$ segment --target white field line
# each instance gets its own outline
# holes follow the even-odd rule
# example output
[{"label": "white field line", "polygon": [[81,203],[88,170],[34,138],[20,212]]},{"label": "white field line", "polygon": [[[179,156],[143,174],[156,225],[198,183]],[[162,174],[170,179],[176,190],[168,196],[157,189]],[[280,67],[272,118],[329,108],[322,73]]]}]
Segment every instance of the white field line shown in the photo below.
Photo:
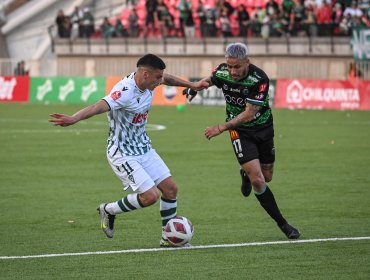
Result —
[{"label": "white field line", "polygon": [[161,251],[193,250],[198,249],[205,249],[239,247],[265,246],[272,245],[298,244],[307,243],[329,242],[344,241],[370,240],[370,235],[365,237],[352,237],[336,238],[314,239],[287,241],[256,242],[249,243],[229,244],[203,245],[194,246],[190,247],[166,248],[158,248],[136,249],[109,251],[84,252],[74,253],[47,254],[41,255],[10,256],[0,256],[0,260],[23,259],[43,258],[58,257],[73,256],[96,255],[118,254],[131,253],[156,252]]},{"label": "white field line", "polygon": [[[73,129],[69,128],[59,128],[37,129],[14,129],[4,130],[0,129],[0,134],[25,134],[38,133],[36,134],[43,133],[74,133],[78,134],[83,133],[92,133],[104,131],[108,131],[108,127],[107,125],[105,129],[88,129],[80,128],[82,129],[76,128]],[[165,130],[167,126],[155,124],[147,124],[146,126],[146,130],[149,131],[156,131]]]}]

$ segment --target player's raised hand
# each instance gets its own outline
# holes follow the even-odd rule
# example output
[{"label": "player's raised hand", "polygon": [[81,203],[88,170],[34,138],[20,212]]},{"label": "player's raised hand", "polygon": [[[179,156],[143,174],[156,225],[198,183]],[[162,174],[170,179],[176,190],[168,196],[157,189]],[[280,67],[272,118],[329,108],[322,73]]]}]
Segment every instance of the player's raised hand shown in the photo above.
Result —
[{"label": "player's raised hand", "polygon": [[48,121],[52,123],[56,126],[61,126],[65,127],[66,126],[72,125],[77,122],[76,121],[73,117],[67,115],[56,113],[51,114],[49,115],[53,118]]},{"label": "player's raised hand", "polygon": [[190,88],[185,88],[182,93],[182,94],[186,96],[186,98],[190,101],[192,101],[195,96],[196,96],[198,92]]}]

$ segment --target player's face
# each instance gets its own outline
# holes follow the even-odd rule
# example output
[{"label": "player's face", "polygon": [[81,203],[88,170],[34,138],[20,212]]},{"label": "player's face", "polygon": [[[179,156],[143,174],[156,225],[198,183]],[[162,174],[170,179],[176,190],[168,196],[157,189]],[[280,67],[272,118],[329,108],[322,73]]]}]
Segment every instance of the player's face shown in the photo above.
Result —
[{"label": "player's face", "polygon": [[228,70],[232,78],[237,81],[243,79],[247,74],[248,67],[249,63],[249,60],[247,59],[230,58],[232,57],[226,59],[226,63],[228,68]]},{"label": "player's face", "polygon": [[148,88],[150,90],[154,90],[154,88],[161,84],[163,80],[163,76],[164,70],[156,69],[149,69],[151,70],[147,70],[146,77],[146,88]]}]

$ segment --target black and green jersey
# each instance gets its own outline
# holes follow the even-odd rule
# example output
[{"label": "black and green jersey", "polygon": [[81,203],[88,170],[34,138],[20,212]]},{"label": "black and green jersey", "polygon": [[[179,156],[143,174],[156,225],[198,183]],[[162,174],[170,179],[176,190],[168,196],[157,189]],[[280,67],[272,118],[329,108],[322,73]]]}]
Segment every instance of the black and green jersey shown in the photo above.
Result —
[{"label": "black and green jersey", "polygon": [[226,62],[218,66],[212,73],[211,80],[214,85],[222,89],[226,103],[226,121],[231,120],[244,111],[247,103],[261,106],[261,109],[256,114],[254,120],[244,123],[237,129],[248,130],[257,130],[272,125],[273,121],[271,110],[269,103],[269,97],[268,93],[269,89],[269,79],[264,71],[252,64],[250,64],[246,77],[238,81],[233,80],[228,70]]}]

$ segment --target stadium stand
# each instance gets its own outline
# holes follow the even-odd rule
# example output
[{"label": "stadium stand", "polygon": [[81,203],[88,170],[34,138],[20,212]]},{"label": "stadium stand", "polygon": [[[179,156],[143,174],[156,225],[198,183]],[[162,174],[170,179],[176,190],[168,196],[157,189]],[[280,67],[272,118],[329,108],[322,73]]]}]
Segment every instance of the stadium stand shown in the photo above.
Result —
[{"label": "stadium stand", "polygon": [[[0,74],[9,73],[8,69],[13,69],[17,62],[24,59],[29,67],[31,75],[84,75],[89,72],[98,75],[109,75],[111,70],[122,72],[114,67],[96,67],[105,61],[111,63],[110,57],[128,58],[135,57],[146,52],[154,52],[162,56],[183,58],[193,66],[185,67],[189,73],[197,71],[202,68],[195,61],[201,57],[209,59],[207,63],[211,64],[222,56],[225,45],[229,42],[236,40],[246,42],[249,46],[250,51],[258,61],[268,64],[275,73],[274,77],[291,77],[293,71],[302,71],[292,66],[296,58],[304,58],[309,57],[310,62],[306,62],[308,71],[305,75],[309,77],[336,78],[343,78],[346,66],[353,58],[353,51],[350,44],[351,36],[308,36],[304,34],[289,34],[289,36],[273,36],[265,37],[258,35],[253,38],[253,33],[249,32],[247,37],[223,38],[220,28],[219,19],[217,23],[216,38],[202,37],[200,19],[197,11],[200,5],[217,9],[217,0],[191,1],[196,30],[194,38],[182,38],[178,32],[180,17],[180,13],[177,7],[179,0],[164,0],[173,15],[177,30],[169,37],[163,37],[158,28],[152,32],[145,32],[146,8],[146,0],[137,0],[135,6],[125,1],[112,0],[108,1],[98,0],[70,0],[58,1],[54,0],[22,1],[14,0],[20,6],[6,15],[6,23],[2,27],[2,32],[5,39],[11,62],[13,67],[4,67],[3,62],[6,55],[1,49]],[[71,15],[73,10],[77,5],[82,11],[87,7],[94,18],[94,31],[90,38],[79,38],[77,34],[69,38],[58,38],[55,21],[58,10],[62,9],[67,16]],[[121,21],[124,27],[128,28],[130,20],[129,18],[133,8],[137,11],[139,28],[138,38],[111,38],[107,35],[104,39],[100,27],[106,16],[113,26],[117,20]],[[234,9],[241,4],[245,4],[250,16],[257,10],[265,7],[267,0],[228,0]],[[239,35],[239,25],[236,14],[232,13],[229,18],[233,37]],[[339,57],[343,58],[343,63],[338,68],[338,63],[332,61]],[[85,64],[95,66],[96,71],[86,70]],[[30,44],[25,53],[21,46],[26,44]],[[323,61],[327,63],[327,67],[319,66]],[[276,2],[280,5],[284,1],[280,0]],[[45,32],[49,27],[49,35]],[[97,63],[89,63],[100,59]],[[279,58],[285,62],[278,62]],[[318,68],[323,71],[314,71]]]}]

